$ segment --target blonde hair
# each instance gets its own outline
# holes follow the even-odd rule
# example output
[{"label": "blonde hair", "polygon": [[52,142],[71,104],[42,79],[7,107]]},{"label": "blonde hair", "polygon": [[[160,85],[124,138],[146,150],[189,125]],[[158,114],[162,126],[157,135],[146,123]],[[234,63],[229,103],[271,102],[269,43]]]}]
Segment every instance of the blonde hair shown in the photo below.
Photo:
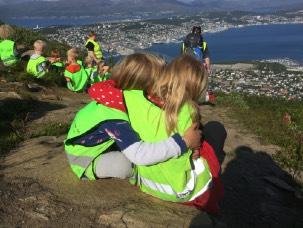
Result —
[{"label": "blonde hair", "polygon": [[147,53],[134,53],[124,58],[120,64],[116,65],[113,69],[112,76],[111,74],[111,79],[115,80],[117,87],[123,89],[133,89],[146,90],[146,91],[150,89],[154,82],[155,78],[158,78],[162,71],[165,64],[164,60],[154,55]]},{"label": "blonde hair", "polygon": [[12,38],[12,36],[13,36],[15,32],[13,28],[9,25],[6,24],[2,25],[0,27],[0,37],[1,39],[5,39]]},{"label": "blonde hair", "polygon": [[[72,58],[74,62],[76,62],[79,54],[78,53],[77,49],[76,48],[72,48],[67,51],[67,56],[68,58]],[[71,64],[71,61],[70,63],[68,59],[68,64]]]},{"label": "blonde hair", "polygon": [[34,46],[34,50],[36,50],[41,51],[45,48],[46,44],[44,41],[40,40],[36,40],[33,45]]},{"label": "blonde hair", "polygon": [[86,56],[84,60],[84,64],[87,66],[88,65],[92,65],[93,63],[93,58],[89,57],[91,56]]},{"label": "blonde hair", "polygon": [[196,102],[202,93],[206,90],[207,86],[208,76],[207,72],[202,64],[191,56],[187,55],[182,55],[174,60],[169,64],[165,68],[162,75],[157,79],[157,83],[154,84],[151,91],[151,95],[159,98],[163,101],[166,101],[163,107],[165,115],[166,128],[168,135],[177,130],[178,115],[182,107],[185,103],[189,104],[193,109],[191,116],[193,122],[199,121],[199,111],[198,113]]}]

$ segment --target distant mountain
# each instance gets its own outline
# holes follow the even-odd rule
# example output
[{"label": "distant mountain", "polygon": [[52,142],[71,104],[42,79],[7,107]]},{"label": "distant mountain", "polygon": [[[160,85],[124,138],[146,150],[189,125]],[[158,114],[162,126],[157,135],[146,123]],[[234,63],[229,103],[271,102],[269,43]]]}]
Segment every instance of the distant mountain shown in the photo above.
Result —
[{"label": "distant mountain", "polygon": [[165,12],[163,11],[180,12],[190,10],[192,6],[187,6],[183,3],[175,0],[122,0],[91,0],[87,1],[81,0],[66,0],[52,1],[38,0],[34,1],[24,0],[13,0],[9,2],[5,0],[2,0],[2,5],[0,9],[0,17],[4,17],[41,16],[95,16],[107,14],[135,14],[145,12]]},{"label": "distant mountain", "polygon": [[264,11],[283,10],[296,9],[298,6],[303,7],[303,1],[301,0],[286,0],[288,1],[282,0],[211,0],[207,1],[203,0],[194,0],[188,3],[188,4],[192,6],[199,7],[204,7],[211,8],[214,10],[233,10],[260,11]]},{"label": "distant mountain", "polygon": [[26,16],[31,17],[67,16],[88,16],[117,15],[141,15],[145,13],[156,14],[161,14],[194,13],[204,11],[244,10],[249,11],[262,11],[279,10],[303,7],[303,0],[217,0],[86,0],[0,0],[0,18],[13,17],[22,17]]}]

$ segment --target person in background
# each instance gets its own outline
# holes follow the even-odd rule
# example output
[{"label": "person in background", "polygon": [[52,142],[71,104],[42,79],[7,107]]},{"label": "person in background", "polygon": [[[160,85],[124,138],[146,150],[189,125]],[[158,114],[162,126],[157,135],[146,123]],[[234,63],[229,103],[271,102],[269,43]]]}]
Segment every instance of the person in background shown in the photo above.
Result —
[{"label": "person in background", "polygon": [[88,36],[88,41],[87,39],[86,44],[85,46],[88,52],[88,56],[92,58],[94,62],[94,65],[96,65],[103,61],[103,55],[100,44],[97,41],[96,33],[94,32],[90,32]]},{"label": "person in background", "polygon": [[46,44],[45,42],[41,40],[38,40],[34,42],[34,54],[32,54],[28,62],[27,67],[27,73],[37,78],[41,78],[42,77],[48,72],[47,65],[47,60],[43,55],[44,50],[46,46]]},{"label": "person in background", "polygon": [[65,66],[63,62],[61,61],[60,54],[59,50],[55,49],[54,48],[51,52],[51,57],[48,58],[48,61],[51,63],[50,67],[50,71],[53,71],[57,73],[61,70],[64,69],[64,65]]},{"label": "person in background", "polygon": [[101,62],[98,66],[98,73],[99,81],[104,81],[109,79],[110,75],[110,68],[109,66],[104,63],[106,62]]},{"label": "person in background", "polygon": [[[200,26],[193,26],[192,31],[192,32],[187,35],[184,40],[182,44],[182,53],[190,55],[194,57],[204,65],[209,75],[211,74],[210,55],[209,49],[207,43],[202,35],[202,31]],[[202,94],[198,101],[200,104],[205,103],[215,104],[216,98],[215,94],[211,91],[209,90]]]},{"label": "person in background", "polygon": [[94,66],[93,62],[94,62],[92,58],[88,56],[85,59],[85,71],[86,71],[89,78],[89,84],[92,85],[98,82],[104,81],[109,79],[110,74],[109,71],[109,66],[106,65],[105,62],[101,62],[96,66]]},{"label": "person in background", "polygon": [[202,35],[202,31],[200,26],[193,26],[192,31],[192,32],[187,35],[184,40],[182,46],[182,53],[184,54],[188,54],[193,56],[204,64],[209,74],[210,74],[211,69],[210,60],[210,54],[207,43]]},{"label": "person in background", "polygon": [[85,91],[88,81],[88,76],[84,68],[78,59],[78,51],[74,48],[73,48],[67,51],[67,65],[64,72],[64,75],[66,79],[68,89],[69,89],[74,92],[80,92]]},{"label": "person in background", "polygon": [[0,59],[3,63],[4,66],[10,66],[15,65],[18,61],[18,53],[16,49],[16,45],[14,41],[13,42],[12,37],[14,34],[14,29],[10,26],[6,24],[0,26]]},{"label": "person in background", "polygon": [[89,83],[92,84],[93,84],[97,81],[99,80],[97,80],[98,74],[98,68],[95,64],[94,66],[94,60],[89,56],[87,56],[84,60],[84,62],[85,70],[87,74],[89,79]]}]

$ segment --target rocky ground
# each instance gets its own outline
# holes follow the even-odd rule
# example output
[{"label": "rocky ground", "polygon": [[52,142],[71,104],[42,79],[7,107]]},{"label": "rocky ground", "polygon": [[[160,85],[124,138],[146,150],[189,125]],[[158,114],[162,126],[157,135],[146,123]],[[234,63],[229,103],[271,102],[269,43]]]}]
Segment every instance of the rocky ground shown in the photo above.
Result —
[{"label": "rocky ground", "polygon": [[[225,197],[221,204],[222,214],[212,222],[211,217],[202,212],[190,207],[161,201],[142,193],[136,188],[131,186],[127,180],[108,179],[91,182],[87,181],[79,181],[70,170],[63,149],[63,141],[66,136],[46,136],[32,137],[21,143],[18,147],[1,158],[0,169],[0,227],[133,227],[264,227],[303,227],[303,201],[299,191],[287,173],[277,166],[270,156],[279,148],[273,145],[262,145],[259,139],[242,128],[238,122],[227,115],[229,111],[220,107],[203,105],[201,109],[203,121],[218,120],[225,124],[228,134],[225,149],[225,158],[223,163],[222,178],[225,185]],[[55,88],[51,89],[36,85],[27,86],[22,83],[9,83],[2,81],[0,85],[0,103],[8,99],[23,99],[28,95],[38,100],[36,109],[26,116],[26,131],[30,132],[53,123],[60,124],[65,124],[70,122],[77,111],[89,101],[88,96],[83,94],[75,94],[63,89]]]}]

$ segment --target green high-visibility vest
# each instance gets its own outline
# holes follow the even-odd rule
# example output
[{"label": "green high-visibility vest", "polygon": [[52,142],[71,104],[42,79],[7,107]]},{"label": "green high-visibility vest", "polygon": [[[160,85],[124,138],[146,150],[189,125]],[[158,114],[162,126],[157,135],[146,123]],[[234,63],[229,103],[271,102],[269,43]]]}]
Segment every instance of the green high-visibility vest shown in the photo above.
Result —
[{"label": "green high-visibility vest", "polygon": [[119,110],[107,107],[94,101],[92,101],[78,112],[75,117],[68,133],[67,138],[64,143],[65,145],[65,149],[69,163],[73,171],[79,179],[86,177],[91,180],[95,179],[94,171],[95,169],[94,163],[95,159],[99,157],[102,153],[114,143],[114,139],[110,139],[107,141],[101,142],[99,145],[88,147],[81,145],[73,145],[73,140],[81,136],[83,136],[89,132],[94,129],[104,121],[113,120],[123,120],[128,121],[127,114]]},{"label": "green high-visibility vest", "polygon": [[18,60],[14,53],[15,46],[15,42],[10,40],[2,40],[4,41],[0,41],[0,60],[2,60],[4,65],[6,66],[10,66],[15,64]]},{"label": "green high-visibility vest", "polygon": [[110,74],[107,71],[105,74],[101,75],[97,72],[97,67],[87,67],[89,68],[85,68],[85,70],[89,78],[89,84],[93,85],[95,83],[104,81],[109,79]]},{"label": "green high-visibility vest", "polygon": [[91,39],[88,39],[86,43],[87,46],[88,42],[89,42],[93,43],[94,47],[94,53],[96,57],[96,58],[101,60],[103,58],[103,54],[101,50],[101,48],[98,42],[95,41]]},{"label": "green high-visibility vest", "polygon": [[[167,161],[159,163],[155,165],[145,166],[140,165],[136,166],[134,171],[135,175],[131,178],[131,183],[139,186],[142,191],[164,200],[176,202],[186,202],[194,199],[206,191],[210,186],[212,178],[209,167],[205,159],[200,158],[194,161],[191,158],[191,150],[188,150],[185,154],[177,158],[172,158]],[[148,142],[154,142],[162,140],[168,137],[165,126],[164,113],[161,109],[147,100],[144,96],[142,91],[134,90],[129,91],[124,91],[124,96],[131,125],[135,131],[139,134],[142,140]],[[178,131],[181,135],[192,123],[191,116],[191,109],[189,105],[184,105],[181,110],[178,117]]]},{"label": "green high-visibility vest", "polygon": [[69,89],[74,92],[79,92],[83,91],[86,87],[88,80],[88,76],[82,65],[81,66],[80,64],[81,68],[78,72],[73,73],[68,71],[69,70],[65,70],[64,75],[66,77],[71,79],[71,82],[68,82],[67,85],[68,89]]},{"label": "green high-visibility vest", "polygon": [[[207,42],[203,41],[201,47],[202,51],[204,52],[205,51],[207,46]],[[182,44],[182,53],[184,53],[186,48],[184,42]]]},{"label": "green high-visibility vest", "polygon": [[63,62],[53,62],[55,63],[50,64],[59,68],[63,68],[65,66]]},{"label": "green high-visibility vest", "polygon": [[41,56],[38,56],[38,57],[34,59],[35,58],[30,58],[30,59],[27,65],[27,72],[35,77],[40,78],[44,76],[47,72],[46,70],[40,70],[40,72],[38,68],[42,63],[46,62],[46,61],[45,57]]}]

